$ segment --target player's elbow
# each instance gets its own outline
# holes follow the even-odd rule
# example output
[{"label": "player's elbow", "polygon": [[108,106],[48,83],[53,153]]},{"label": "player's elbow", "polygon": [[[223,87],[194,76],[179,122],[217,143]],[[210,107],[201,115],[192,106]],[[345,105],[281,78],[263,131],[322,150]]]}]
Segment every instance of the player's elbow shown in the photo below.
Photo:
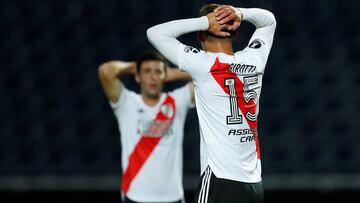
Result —
[{"label": "player's elbow", "polygon": [[275,16],[272,12],[268,11],[267,10],[269,18],[270,19],[272,23],[270,24],[276,27],[277,23]]},{"label": "player's elbow", "polygon": [[114,74],[112,73],[115,71],[113,71],[111,66],[107,63],[105,63],[101,64],[98,68],[98,74],[100,79],[105,80],[110,78],[113,77]]},{"label": "player's elbow", "polygon": [[148,28],[146,34],[147,32],[147,37],[150,43],[151,43],[155,46],[163,41],[164,41],[164,34],[158,25]]},{"label": "player's elbow", "polygon": [[148,27],[146,34],[147,32],[147,37],[150,42],[152,43],[154,40],[156,35],[156,31],[154,27],[150,27],[149,29]]}]

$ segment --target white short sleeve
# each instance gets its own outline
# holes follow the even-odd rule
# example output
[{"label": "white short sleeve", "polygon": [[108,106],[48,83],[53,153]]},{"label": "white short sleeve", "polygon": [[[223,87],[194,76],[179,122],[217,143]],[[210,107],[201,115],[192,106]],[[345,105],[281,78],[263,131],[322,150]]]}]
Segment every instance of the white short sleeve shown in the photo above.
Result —
[{"label": "white short sleeve", "polygon": [[188,109],[195,106],[192,100],[192,97],[190,89],[190,85],[189,83],[180,88],[176,89],[170,93],[174,96],[174,97],[177,102],[178,102],[180,106],[182,106],[187,109]]},{"label": "white short sleeve", "polygon": [[128,97],[129,97],[130,91],[123,85],[122,84],[122,88],[118,101],[115,102],[109,101],[110,105],[113,109],[117,109],[120,108],[125,105],[126,102]]}]

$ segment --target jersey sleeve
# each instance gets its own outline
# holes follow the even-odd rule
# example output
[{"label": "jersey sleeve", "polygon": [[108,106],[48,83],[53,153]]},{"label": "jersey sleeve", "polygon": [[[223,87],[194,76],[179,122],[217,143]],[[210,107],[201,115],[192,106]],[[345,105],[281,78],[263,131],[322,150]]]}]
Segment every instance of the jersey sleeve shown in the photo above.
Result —
[{"label": "jersey sleeve", "polygon": [[197,84],[201,82],[206,76],[209,71],[206,67],[207,63],[209,63],[210,57],[202,50],[189,46],[188,46],[181,44],[178,48],[177,52],[178,52],[177,56],[178,64],[179,69],[183,71],[188,72],[191,76],[195,84]]},{"label": "jersey sleeve", "polygon": [[183,45],[176,38],[187,33],[198,31],[202,31],[207,30],[209,25],[207,16],[201,16],[203,17],[186,19],[176,20],[160,24],[152,27],[147,30],[147,36],[151,44],[162,54],[169,60],[174,64],[178,65],[177,56],[177,51],[178,47]]},{"label": "jersey sleeve", "polygon": [[115,102],[109,101],[110,105],[111,106],[113,110],[115,110],[119,109],[124,108],[124,107],[126,104],[126,102],[130,96],[130,91],[123,85],[122,84],[122,88],[118,101]]},{"label": "jersey sleeve", "polygon": [[198,31],[204,31],[208,29],[209,23],[207,16],[201,16],[203,17],[185,19],[172,21],[160,24],[152,27],[147,30],[147,36],[149,40],[154,47],[168,59],[182,70],[188,72],[191,76],[195,84],[205,76],[202,74],[207,72],[203,69],[204,65],[202,65],[206,56],[205,52],[199,50],[190,46],[186,46],[176,39],[178,37],[187,33]]},{"label": "jersey sleeve", "polygon": [[270,12],[266,10],[262,9],[254,8],[245,9],[243,8],[239,8],[243,14],[243,20],[251,23],[257,28],[253,34],[247,46],[244,51],[252,55],[262,66],[264,69],[272,46],[275,31],[276,27],[276,21],[274,15]]},{"label": "jersey sleeve", "polygon": [[190,84],[188,83],[182,87],[176,89],[172,91],[172,94],[176,100],[177,104],[178,102],[180,107],[181,106],[186,110],[188,110],[190,108],[195,106],[192,100],[191,92],[190,88]]}]

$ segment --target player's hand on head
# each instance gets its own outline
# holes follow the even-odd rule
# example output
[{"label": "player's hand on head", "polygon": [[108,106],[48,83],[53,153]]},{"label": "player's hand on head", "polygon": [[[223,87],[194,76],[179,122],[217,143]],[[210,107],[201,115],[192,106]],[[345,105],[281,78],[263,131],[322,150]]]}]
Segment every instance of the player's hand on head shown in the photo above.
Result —
[{"label": "player's hand on head", "polygon": [[221,25],[216,19],[214,12],[207,14],[207,16],[209,21],[209,25],[208,32],[212,33],[214,35],[221,37],[227,37],[231,36],[231,34],[225,30],[229,30],[230,25],[225,24]]},{"label": "player's hand on head", "polygon": [[221,5],[214,9],[214,12],[216,19],[221,25],[226,24],[231,25],[227,28],[230,30],[235,30],[240,26],[242,18],[242,14],[240,10],[233,7],[234,6],[226,5]]}]

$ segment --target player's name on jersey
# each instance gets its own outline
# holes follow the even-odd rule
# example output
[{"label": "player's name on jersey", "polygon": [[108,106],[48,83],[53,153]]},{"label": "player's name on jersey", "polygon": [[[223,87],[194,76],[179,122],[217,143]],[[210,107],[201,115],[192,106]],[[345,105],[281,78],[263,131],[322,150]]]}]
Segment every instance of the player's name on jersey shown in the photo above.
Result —
[{"label": "player's name on jersey", "polygon": [[245,64],[231,63],[229,67],[229,71],[237,74],[252,74],[256,72],[256,66],[254,65]]}]

